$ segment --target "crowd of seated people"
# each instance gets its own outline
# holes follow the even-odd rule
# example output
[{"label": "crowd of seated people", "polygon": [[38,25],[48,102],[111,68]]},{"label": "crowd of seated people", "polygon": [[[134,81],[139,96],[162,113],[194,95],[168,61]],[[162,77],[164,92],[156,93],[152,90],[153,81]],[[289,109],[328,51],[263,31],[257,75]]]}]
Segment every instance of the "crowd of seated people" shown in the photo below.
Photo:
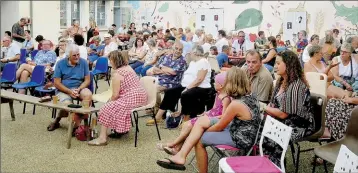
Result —
[{"label": "crowd of seated people", "polygon": [[[318,35],[313,35],[308,43],[306,30],[299,32],[294,51],[288,50],[278,51],[278,47],[286,46],[281,39],[281,35],[265,37],[265,32],[260,31],[255,42],[251,44],[242,30],[235,35],[219,29],[216,39],[199,29],[192,33],[190,28],[175,28],[151,27],[144,23],[141,30],[133,23],[127,28],[124,24],[117,30],[115,24],[101,37],[94,22],[90,23],[90,28],[84,31],[76,20],[72,27],[63,31],[57,45],[39,35],[34,39],[39,43],[37,55],[19,66],[16,75],[20,82],[27,82],[35,66],[40,65],[48,67],[53,73],[54,85],[61,102],[71,102],[76,99],[91,100],[92,94],[88,87],[90,80],[89,70],[96,65],[96,60],[100,57],[107,57],[113,70],[112,81],[112,96],[105,105],[100,108],[99,119],[101,130],[99,137],[89,142],[89,145],[99,146],[108,144],[108,137],[117,137],[130,131],[130,112],[133,108],[147,104],[147,94],[140,82],[140,76],[154,76],[158,80],[155,118],[160,125],[165,123],[165,113],[183,117],[181,134],[173,141],[157,145],[157,148],[173,155],[170,159],[158,160],[158,165],[171,169],[183,169],[189,151],[194,147],[200,172],[208,172],[206,146],[223,144],[238,148],[247,152],[253,144],[261,121],[260,114],[273,117],[294,129],[291,137],[291,141],[296,141],[314,133],[315,123],[310,103],[310,87],[304,74],[311,71],[328,75],[327,85],[326,134],[336,140],[343,138],[350,116],[350,112],[358,102],[357,96],[358,88],[358,55],[356,54],[358,46],[358,36],[350,37],[342,43],[337,44],[337,32],[327,32],[321,42]],[[20,58],[20,49],[26,49],[29,53],[35,48],[28,29],[23,34],[24,40],[20,46],[9,36],[3,37],[1,67],[8,63],[17,63]],[[60,119],[69,115],[62,110],[48,127],[48,131],[52,131],[60,127]],[[272,141],[265,140],[265,147],[271,148],[269,155],[271,160],[278,162],[278,148],[272,145]],[[238,67],[230,63],[230,56],[244,59],[245,65]],[[213,108],[208,107],[208,93],[215,89],[216,95],[211,101],[215,102]],[[75,129],[81,122],[88,115],[75,115]],[[125,56],[125,51],[119,50],[122,44],[126,44],[129,56]],[[146,125],[154,125],[155,120],[149,120]],[[83,31],[87,32],[87,44],[83,35]],[[268,49],[263,56],[261,49]],[[27,22],[19,21],[19,27]],[[114,130],[111,134],[107,133],[108,129]],[[273,79],[273,72],[279,77]],[[216,79],[213,84],[210,79]],[[176,109],[179,103],[181,108]],[[20,30],[17,35],[22,34]]]}]

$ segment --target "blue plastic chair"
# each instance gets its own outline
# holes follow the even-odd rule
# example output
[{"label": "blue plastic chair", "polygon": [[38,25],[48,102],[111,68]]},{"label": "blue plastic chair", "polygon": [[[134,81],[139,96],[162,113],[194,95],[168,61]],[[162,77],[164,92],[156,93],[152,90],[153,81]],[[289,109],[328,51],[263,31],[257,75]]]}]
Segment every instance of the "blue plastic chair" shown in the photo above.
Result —
[{"label": "blue plastic chair", "polygon": [[[25,95],[26,95],[28,90],[29,90],[31,95],[33,95],[34,91],[34,88],[40,86],[44,85],[45,77],[45,66],[37,65],[34,69],[32,73],[31,79],[29,82],[13,84],[12,86],[14,89],[18,91],[20,89],[25,89]],[[24,103],[23,114],[25,113],[26,105],[26,103]],[[34,115],[34,112],[33,113]]]},{"label": "blue plastic chair", "polygon": [[31,57],[33,61],[34,58],[37,54],[39,50],[34,50],[31,52]]},{"label": "blue plastic chair", "polygon": [[95,85],[96,83],[95,94],[98,88],[98,82],[97,84],[98,79],[95,77],[100,74],[105,74],[106,76],[107,81],[109,86],[110,84],[108,70],[108,58],[104,57],[99,57],[101,58],[98,58],[95,68],[92,72],[94,77]]},{"label": "blue plastic chair", "polygon": [[27,50],[25,49],[20,49],[20,56],[19,65],[24,64],[22,63],[26,63],[26,58]]},{"label": "blue plastic chair", "polygon": [[16,81],[16,73],[17,67],[16,63],[6,63],[3,69],[2,75],[0,79],[0,82],[3,83],[15,83]]}]

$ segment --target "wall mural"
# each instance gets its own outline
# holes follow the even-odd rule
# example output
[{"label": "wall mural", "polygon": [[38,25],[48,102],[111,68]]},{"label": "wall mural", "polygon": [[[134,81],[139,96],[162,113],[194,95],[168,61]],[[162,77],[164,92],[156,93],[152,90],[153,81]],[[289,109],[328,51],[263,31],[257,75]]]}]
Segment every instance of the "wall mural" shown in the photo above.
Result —
[{"label": "wall mural", "polygon": [[[215,1],[189,1],[185,0],[179,1],[147,1],[144,8],[144,1],[132,1],[128,0],[127,3],[131,5],[135,15],[133,18],[140,19],[142,14],[136,12],[144,9],[150,12],[146,17],[146,20],[152,24],[160,26],[166,26],[175,27],[173,26],[189,27],[193,30],[195,29],[196,9],[203,8],[233,8],[238,9],[229,18],[234,21],[233,29],[238,30],[248,29],[252,30],[250,33],[256,32],[256,30],[265,30],[269,35],[273,34],[282,33],[282,25],[276,23],[283,20],[286,11],[302,11],[307,12],[307,31],[309,34],[321,34],[323,29],[327,27],[327,24],[333,28],[339,29],[342,33],[353,34],[358,34],[358,6],[356,5],[351,6],[339,1],[335,1],[325,2],[325,8],[314,10],[309,6],[305,8],[306,1],[300,2],[298,3],[285,1],[265,2],[270,5],[263,6],[264,1],[235,0],[227,2],[226,0],[221,3],[229,3],[226,5],[222,5],[218,6]],[[246,5],[251,3],[253,4],[258,3],[258,6],[250,8]],[[327,20],[327,17],[332,15],[334,12],[334,21]],[[270,13],[264,12],[261,11],[268,11],[262,8],[267,6],[270,10]],[[275,18],[275,20],[270,20],[271,16]],[[311,22],[311,15],[313,15],[312,25]],[[230,3],[232,7],[227,7]],[[332,6],[327,8],[330,3]],[[307,3],[311,3],[308,0]],[[331,24],[327,22],[333,22]],[[309,32],[310,29],[312,33]]]}]

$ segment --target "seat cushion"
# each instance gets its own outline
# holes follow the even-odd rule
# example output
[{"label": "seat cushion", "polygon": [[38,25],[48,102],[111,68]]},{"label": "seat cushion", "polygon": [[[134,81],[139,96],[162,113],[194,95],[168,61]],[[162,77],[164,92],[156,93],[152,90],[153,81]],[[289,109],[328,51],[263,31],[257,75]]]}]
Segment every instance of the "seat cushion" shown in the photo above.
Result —
[{"label": "seat cushion", "polygon": [[33,87],[35,87],[41,85],[34,82],[27,82],[25,83],[18,83],[13,85],[12,87],[18,89],[23,89]]},{"label": "seat cushion", "polygon": [[226,159],[227,164],[229,165],[234,172],[238,172],[247,173],[247,172],[256,173],[268,172],[273,173],[279,173],[281,172],[268,158],[259,156],[242,156],[238,157],[230,157]]}]

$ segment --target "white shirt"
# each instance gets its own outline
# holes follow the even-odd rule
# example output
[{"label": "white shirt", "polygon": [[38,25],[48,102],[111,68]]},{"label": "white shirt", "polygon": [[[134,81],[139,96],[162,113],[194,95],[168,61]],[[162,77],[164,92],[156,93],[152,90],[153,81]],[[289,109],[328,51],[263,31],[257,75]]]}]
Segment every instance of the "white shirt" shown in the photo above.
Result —
[{"label": "white shirt", "polygon": [[81,46],[79,46],[79,51],[80,57],[86,60],[88,59],[88,55],[87,48],[83,45]]},{"label": "white shirt", "polygon": [[158,51],[158,49],[156,48],[152,49],[154,50],[149,49],[145,56],[145,63],[143,64],[147,65],[153,61],[154,57],[154,56]]},{"label": "white shirt", "polygon": [[229,45],[228,40],[226,38],[222,38],[216,42],[215,46],[217,47],[218,53],[221,53],[222,51],[222,47],[225,45]]},{"label": "white shirt", "polygon": [[211,87],[210,82],[211,72],[211,68],[210,64],[206,58],[203,58],[197,61],[191,61],[187,70],[184,72],[183,77],[181,84],[184,87],[186,87],[190,85],[197,77],[199,70],[207,70],[207,73],[204,79],[198,87],[203,88],[209,88]]},{"label": "white shirt", "polygon": [[211,44],[207,43],[204,43],[202,46],[202,47],[204,51],[204,55],[206,53],[210,53],[210,50]]},{"label": "white shirt", "polygon": [[[351,63],[350,61],[348,65],[344,66],[343,63],[340,63],[338,66],[339,75],[340,77],[345,76],[350,77],[351,75],[352,70],[353,72],[353,73],[352,77],[356,79],[358,78],[358,65],[354,57],[351,57],[352,60]],[[342,62],[340,55],[339,57],[338,55],[337,60],[338,62]],[[354,69],[351,69],[351,64],[352,62],[352,68]]]},{"label": "white shirt", "polygon": [[308,52],[309,48],[313,45],[309,44],[305,47],[305,48],[302,54],[302,61],[305,63],[309,61],[310,59],[310,57]]},{"label": "white shirt", "polygon": [[118,45],[114,42],[110,42],[109,44],[105,46],[104,51],[104,55],[102,56],[107,57],[108,57],[109,53],[113,51],[118,50]]},{"label": "white shirt", "polygon": [[238,40],[236,40],[234,41],[232,47],[235,48],[236,52],[239,52],[240,49],[244,51],[245,53],[248,49],[249,50],[254,48],[253,43],[252,43],[249,41],[245,39],[243,43],[241,44],[240,45]]},{"label": "white shirt", "polygon": [[200,40],[198,36],[199,35],[194,34],[193,37],[192,42],[194,42],[194,43],[199,41]]},{"label": "white shirt", "polygon": [[[5,59],[7,59],[12,58],[19,54],[20,54],[20,50],[21,48],[17,45],[19,44],[17,44],[13,42],[14,43],[11,43],[9,47],[5,48],[7,47],[3,47],[1,50],[1,56],[2,56],[4,52],[5,57],[4,55]],[[17,63],[17,61],[12,62],[15,63]]]},{"label": "white shirt", "polygon": [[190,53],[193,47],[193,42],[189,42],[181,40],[180,41],[183,45],[183,51],[182,56],[184,57],[189,53]]},{"label": "white shirt", "polygon": [[119,27],[117,31],[118,34],[126,34],[127,30],[127,29],[122,28],[124,27]]}]

